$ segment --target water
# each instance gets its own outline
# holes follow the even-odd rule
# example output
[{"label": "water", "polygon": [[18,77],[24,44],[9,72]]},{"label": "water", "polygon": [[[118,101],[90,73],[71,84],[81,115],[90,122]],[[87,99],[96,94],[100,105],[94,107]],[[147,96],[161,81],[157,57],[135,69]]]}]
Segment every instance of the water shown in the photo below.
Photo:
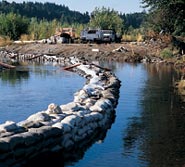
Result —
[{"label": "water", "polygon": [[[174,72],[170,66],[160,66],[139,64],[105,63],[101,64],[112,69],[113,69],[116,75],[121,81],[120,96],[118,105],[116,109],[116,118],[110,129],[106,133],[105,137],[89,146],[77,159],[72,159],[64,160],[63,155],[51,156],[49,160],[56,166],[77,167],[165,167],[182,167],[185,163],[185,108],[183,103],[181,103],[179,98],[175,93],[172,87],[173,80],[179,76]],[[31,66],[21,67],[17,72],[7,71],[0,73],[0,84],[1,88],[0,97],[0,122],[7,120],[19,121],[24,119],[31,114],[39,110],[46,109],[48,104],[52,102],[59,104],[63,104],[73,100],[73,93],[83,86],[84,79],[73,73],[62,71],[60,67],[48,66]]]},{"label": "water", "polygon": [[22,66],[19,67],[15,70],[7,70],[0,73],[0,124],[7,120],[11,120],[17,122],[21,121],[25,119],[30,115],[39,111],[46,110],[49,104],[52,103],[59,104],[57,105],[65,104],[73,100],[73,94],[83,86],[84,82],[84,78],[80,77],[76,74],[71,72],[63,71],[60,66],[53,66],[52,64],[40,66],[35,64],[36,65]]}]

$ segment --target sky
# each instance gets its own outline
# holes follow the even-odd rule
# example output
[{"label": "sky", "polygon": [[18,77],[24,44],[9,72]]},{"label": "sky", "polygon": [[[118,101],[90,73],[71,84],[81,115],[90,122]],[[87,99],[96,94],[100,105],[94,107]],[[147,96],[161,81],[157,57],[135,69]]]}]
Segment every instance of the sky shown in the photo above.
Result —
[{"label": "sky", "polygon": [[[119,12],[126,13],[142,12],[143,10],[143,8],[141,6],[141,0],[24,0],[25,2],[29,1],[36,2],[34,1],[45,3],[43,2],[48,2],[65,5],[65,6],[69,7],[70,10],[78,11],[82,13],[85,13],[86,11],[90,13],[96,8],[94,7],[98,7],[100,8],[104,6],[104,7],[112,9]],[[18,0],[13,0],[13,1],[17,3],[21,3],[24,1]],[[12,2],[12,0],[6,0],[9,2]]]}]

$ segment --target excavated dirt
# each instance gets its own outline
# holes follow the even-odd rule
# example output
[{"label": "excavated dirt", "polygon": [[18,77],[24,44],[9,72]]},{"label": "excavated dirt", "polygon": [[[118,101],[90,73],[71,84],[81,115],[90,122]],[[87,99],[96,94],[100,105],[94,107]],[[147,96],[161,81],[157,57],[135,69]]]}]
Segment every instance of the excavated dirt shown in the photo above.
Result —
[{"label": "excavated dirt", "polygon": [[31,43],[29,44],[14,44],[6,46],[4,49],[10,52],[25,54],[32,54],[37,55],[41,54],[52,55],[67,57],[71,56],[82,57],[89,60],[110,60],[117,61],[134,62],[138,62],[142,60],[143,58],[148,57],[154,57],[159,55],[161,48],[158,46],[152,46],[152,48],[149,44],[141,43],[134,43],[104,44],[53,44]]}]

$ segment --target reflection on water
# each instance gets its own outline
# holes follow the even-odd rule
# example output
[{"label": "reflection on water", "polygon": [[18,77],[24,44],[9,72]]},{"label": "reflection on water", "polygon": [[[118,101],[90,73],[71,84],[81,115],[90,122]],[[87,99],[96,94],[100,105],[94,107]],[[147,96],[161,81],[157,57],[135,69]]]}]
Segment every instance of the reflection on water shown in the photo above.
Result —
[{"label": "reflection on water", "polygon": [[16,85],[16,84],[21,82],[23,80],[27,80],[29,77],[29,71],[25,70],[17,69],[19,70],[9,70],[3,71],[0,73],[0,77],[2,82],[2,84],[6,84],[8,83],[12,85]]},{"label": "reflection on water", "polygon": [[34,64],[26,66],[20,66],[15,69],[17,70],[5,70],[0,73],[0,88],[1,86],[0,95],[0,124],[7,120],[11,120],[16,122],[21,121],[25,119],[30,115],[36,112],[40,111],[45,110],[50,103],[55,103],[59,105],[61,104],[65,104],[72,101],[74,92],[81,88],[84,82],[84,79],[76,74],[71,72],[64,71],[58,66],[53,66],[52,64],[44,65],[37,65]]},{"label": "reflection on water", "polygon": [[107,120],[106,125],[107,126],[101,128],[96,129],[92,135],[91,137],[86,138],[86,141],[82,141],[74,146],[75,147],[69,150],[62,150],[58,152],[54,153],[45,153],[27,162],[25,166],[24,167],[42,166],[44,160],[45,164],[51,164],[52,161],[52,166],[61,166],[59,167],[68,166],[72,166],[76,163],[81,159],[83,159],[85,153],[95,142],[100,143],[105,139],[107,132],[108,129],[110,129],[112,124],[115,120],[115,111],[113,111],[112,115],[110,120]]},{"label": "reflection on water", "polygon": [[[141,64],[126,64],[122,63],[102,62],[101,65],[112,69],[121,81],[120,96],[118,105],[116,109],[116,117],[114,122],[109,130],[96,136],[94,140],[90,140],[89,145],[82,148],[78,148],[72,152],[63,155],[63,152],[56,154],[46,155],[48,163],[54,164],[54,166],[81,167],[171,167],[183,167],[185,163],[185,104],[181,103],[179,98],[175,93],[172,86],[175,79],[179,77],[170,66],[147,65]],[[3,71],[0,75],[0,84],[1,88],[0,95],[0,123],[8,119],[17,121],[22,120],[32,113],[46,108],[49,103],[54,102],[58,104],[64,104],[73,100],[73,93],[83,86],[84,79],[73,73],[65,72],[61,71],[60,67],[56,67],[49,65],[35,66],[27,66],[17,71]],[[42,163],[44,159],[36,159],[37,163]],[[96,141],[101,139],[101,143]],[[13,77],[16,73],[17,77]]]},{"label": "reflection on water", "polygon": [[175,167],[179,167],[185,165],[185,132],[184,134],[185,126],[185,111],[183,107],[179,102],[179,97],[174,94],[172,87],[174,77],[176,77],[172,70],[170,66],[160,68],[157,66],[149,65],[145,67],[148,73],[148,78],[142,93],[143,98],[140,99],[141,113],[138,117],[132,117],[126,129],[126,133],[123,139],[125,152],[127,152],[134,147],[138,147],[140,154],[138,158],[142,161],[147,161],[147,166],[154,167]]}]

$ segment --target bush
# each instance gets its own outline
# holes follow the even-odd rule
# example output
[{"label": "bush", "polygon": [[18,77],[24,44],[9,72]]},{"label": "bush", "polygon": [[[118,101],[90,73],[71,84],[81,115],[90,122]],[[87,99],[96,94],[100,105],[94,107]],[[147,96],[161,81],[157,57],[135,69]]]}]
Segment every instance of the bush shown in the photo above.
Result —
[{"label": "bush", "polygon": [[173,57],[173,53],[169,48],[165,48],[165,49],[161,51],[160,56],[163,58],[172,58]]},{"label": "bush", "polygon": [[12,42],[9,37],[4,36],[0,36],[0,47],[3,46],[7,45],[12,43]]},{"label": "bush", "polygon": [[27,31],[29,23],[28,19],[26,19],[26,18],[19,15],[12,13],[10,13],[6,15],[4,14],[0,14],[0,35],[4,36],[8,36],[11,40],[18,40],[21,35],[21,34],[26,33],[27,33]]},{"label": "bush", "polygon": [[140,33],[136,34],[132,33],[134,34],[123,34],[122,36],[122,40],[125,42],[137,42],[135,41],[139,42],[142,42],[143,41],[143,37]]}]

